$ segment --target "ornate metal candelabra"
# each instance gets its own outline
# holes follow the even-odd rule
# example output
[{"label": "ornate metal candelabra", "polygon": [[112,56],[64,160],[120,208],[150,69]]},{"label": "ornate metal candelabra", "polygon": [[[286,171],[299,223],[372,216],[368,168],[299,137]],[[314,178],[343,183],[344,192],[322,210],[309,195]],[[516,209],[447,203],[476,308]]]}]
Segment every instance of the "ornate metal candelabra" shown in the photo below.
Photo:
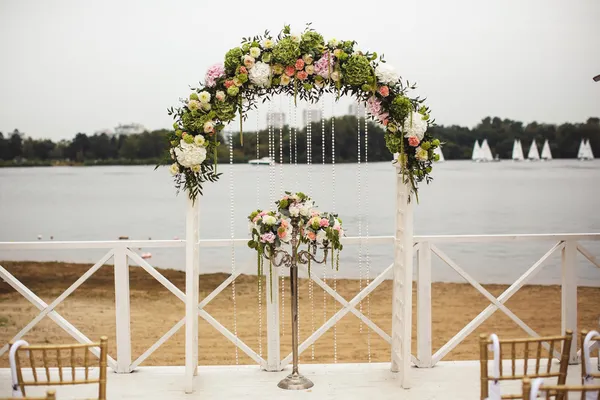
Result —
[{"label": "ornate metal candelabra", "polygon": [[299,236],[300,230],[298,225],[299,221],[293,218],[291,224],[292,225],[291,254],[287,251],[283,250],[277,250],[271,255],[270,259],[274,266],[279,267],[290,267],[290,273],[291,300],[292,332],[293,369],[291,374],[279,382],[278,387],[290,390],[299,390],[308,389],[314,386],[314,383],[299,373],[298,368],[298,264],[307,264],[312,261],[318,264],[322,264],[326,261],[328,253],[328,243],[324,242],[322,247],[323,253],[323,258],[319,260],[316,256],[318,246],[309,244],[308,250],[297,251],[300,243]]}]

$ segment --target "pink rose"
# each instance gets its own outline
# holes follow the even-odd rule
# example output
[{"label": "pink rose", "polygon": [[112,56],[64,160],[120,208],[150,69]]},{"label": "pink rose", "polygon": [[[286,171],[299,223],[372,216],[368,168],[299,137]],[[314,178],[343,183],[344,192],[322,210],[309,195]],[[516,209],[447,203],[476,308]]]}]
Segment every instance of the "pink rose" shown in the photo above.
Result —
[{"label": "pink rose", "polygon": [[320,226],[323,227],[328,227],[329,225],[329,220],[325,218],[324,218],[320,220]]},{"label": "pink rose", "polygon": [[286,229],[282,227],[280,227],[277,232],[280,239],[283,239],[286,235]]},{"label": "pink rose", "polygon": [[418,138],[413,136],[412,136],[408,138],[409,145],[413,147],[417,147],[418,146],[420,142]]},{"label": "pink rose", "polygon": [[311,241],[315,241],[316,239],[316,234],[314,232],[310,231],[309,231],[307,235],[307,236]]},{"label": "pink rose", "polygon": [[290,77],[294,76],[295,72],[295,68],[292,66],[287,66],[285,69],[285,74]]},{"label": "pink rose", "polygon": [[296,70],[300,71],[301,70],[304,68],[305,63],[302,59],[298,59],[295,64],[295,66]]},{"label": "pink rose", "polygon": [[248,72],[246,68],[247,67],[241,66],[239,69],[239,73],[242,74],[247,74]]},{"label": "pink rose", "polygon": [[261,241],[264,243],[272,243],[274,242],[276,237],[274,236],[276,235],[271,232],[269,232],[262,235],[261,236]]},{"label": "pink rose", "polygon": [[289,224],[287,220],[283,219],[282,221],[281,219],[281,227],[286,228],[290,225]]},{"label": "pink rose", "polygon": [[261,218],[261,217],[257,215],[252,221],[253,223],[257,223]]},{"label": "pink rose", "polygon": [[389,90],[388,86],[381,86],[378,90],[379,94],[384,97],[387,97],[389,94]]},{"label": "pink rose", "polygon": [[233,80],[226,80],[224,85],[225,85],[226,88],[228,88],[234,85],[234,84]]},{"label": "pink rose", "polygon": [[308,75],[309,74],[305,71],[298,71],[296,75],[298,79],[302,80],[302,81],[307,79]]}]

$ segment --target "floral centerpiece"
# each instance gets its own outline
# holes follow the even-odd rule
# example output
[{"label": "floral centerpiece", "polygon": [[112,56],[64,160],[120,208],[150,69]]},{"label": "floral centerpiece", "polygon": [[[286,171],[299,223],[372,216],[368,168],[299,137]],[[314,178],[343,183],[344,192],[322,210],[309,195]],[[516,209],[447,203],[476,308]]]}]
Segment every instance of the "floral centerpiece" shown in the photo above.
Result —
[{"label": "floral centerpiece", "polygon": [[183,185],[193,200],[202,192],[202,184],[207,181],[216,181],[219,177],[216,166],[219,133],[239,114],[240,138],[243,143],[242,122],[246,117],[246,112],[256,107],[258,99],[276,94],[286,94],[315,103],[325,93],[333,93],[339,96],[349,94],[366,103],[370,118],[386,127],[385,139],[387,147],[397,158],[405,183],[410,183],[413,193],[417,193],[419,182],[431,180],[432,164],[438,157],[434,152],[441,142],[432,136],[428,128],[433,124],[429,109],[420,97],[412,97],[408,94],[416,86],[403,80],[397,71],[374,52],[359,50],[355,41],[330,39],[327,43],[321,34],[311,29],[309,24],[303,33],[293,33],[288,25],[275,38],[267,31],[262,35],[242,39],[241,45],[231,49],[225,54],[224,62],[213,65],[206,73],[204,81],[185,98],[181,107],[167,110],[175,118],[174,129],[169,135],[172,163],[171,168],[178,190]]},{"label": "floral centerpiece", "polygon": [[[311,257],[304,256],[304,252],[297,252],[301,244],[307,245],[308,253],[315,254],[318,248],[331,250],[331,262],[333,268],[335,252],[335,268],[339,270],[339,252],[344,248],[340,240],[344,235],[341,219],[335,214],[318,211],[310,197],[300,192],[293,194],[287,191],[284,196],[276,202],[277,211],[254,210],[248,217],[251,238],[247,246],[257,251],[257,269],[259,277],[264,271],[264,260],[269,260],[269,272],[272,283],[272,269],[275,258],[280,254],[285,253],[284,257],[295,257],[294,262],[307,263],[310,277]],[[291,247],[291,253],[285,251],[286,246]]]}]

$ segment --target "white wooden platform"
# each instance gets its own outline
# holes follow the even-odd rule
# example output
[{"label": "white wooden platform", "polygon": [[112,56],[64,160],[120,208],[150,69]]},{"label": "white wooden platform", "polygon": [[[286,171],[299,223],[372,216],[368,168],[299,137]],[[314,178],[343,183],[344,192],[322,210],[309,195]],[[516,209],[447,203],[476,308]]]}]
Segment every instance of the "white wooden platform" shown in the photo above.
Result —
[{"label": "white wooden platform", "polygon": [[[277,388],[277,382],[289,372],[289,368],[282,372],[263,372],[256,366],[212,366],[200,367],[198,375],[194,379],[195,393],[184,394],[185,367],[142,367],[130,374],[108,373],[108,399],[182,400],[197,399],[305,399],[341,399],[345,400],[374,398],[378,400],[391,399],[421,400],[448,399],[466,400],[479,398],[479,361],[441,362],[432,368],[411,368],[412,388],[407,390],[401,388],[396,374],[390,372],[390,363],[357,364],[301,365],[300,370],[316,384],[312,389],[304,392],[286,391]],[[98,386],[57,387],[57,400],[91,397]],[[0,371],[0,397],[10,396],[10,370],[3,367]],[[568,379],[569,383],[578,383],[580,378],[580,365],[569,366]],[[29,390],[29,394],[42,393],[45,389]],[[517,388],[519,384],[505,387],[512,389]]]}]

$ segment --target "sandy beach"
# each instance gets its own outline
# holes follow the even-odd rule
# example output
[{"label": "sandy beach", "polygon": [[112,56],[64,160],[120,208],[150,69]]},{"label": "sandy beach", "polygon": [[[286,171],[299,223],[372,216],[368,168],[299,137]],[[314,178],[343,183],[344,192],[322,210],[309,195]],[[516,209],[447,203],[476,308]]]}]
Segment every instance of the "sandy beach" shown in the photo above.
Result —
[{"label": "sandy beach", "polygon": [[[134,360],[184,316],[184,304],[141,268],[130,267],[132,356]],[[56,311],[94,341],[104,334],[110,338],[110,355],[115,356],[115,304],[113,266],[105,265],[61,304]],[[316,344],[301,355],[301,362],[329,363],[334,361],[334,351],[338,362],[362,362],[373,361],[388,361],[390,357],[389,345],[352,315],[347,313],[335,330],[330,329]],[[205,309],[252,348],[266,356],[266,303],[262,301],[262,333],[260,326],[256,276],[241,275],[235,282],[236,314],[234,319],[231,285],[211,302]],[[434,283],[432,287],[433,352],[445,343],[490,303],[469,284],[451,283]],[[2,266],[49,304],[81,276],[92,265],[42,262],[0,262]],[[532,328],[542,335],[558,334],[560,330],[561,295],[559,286],[545,286],[529,285],[517,292],[505,305]],[[38,310],[6,283],[0,282],[0,341],[2,346],[38,314]],[[309,281],[303,278],[300,282],[300,340],[306,338],[339,308],[338,304],[315,285],[311,301]],[[478,359],[478,334],[495,332],[502,337],[525,337],[526,333],[499,310],[447,356],[446,360]],[[235,346],[200,318],[199,360],[201,364],[236,364]],[[385,281],[374,291],[369,300],[362,303],[362,311],[386,332],[391,333],[391,281]],[[180,330],[146,360],[143,365],[182,365],[184,361],[184,328]],[[600,315],[597,306],[600,296],[600,288],[579,287],[578,324],[583,328],[597,328]],[[66,343],[74,341],[52,321],[46,317],[24,338],[31,343]],[[281,347],[282,358],[289,353],[291,346],[289,311],[289,283],[286,278]],[[200,275],[200,299],[207,295],[228,277],[224,274]],[[337,291],[348,300],[357,293],[361,284],[358,280],[337,280]],[[179,271],[159,270],[162,274],[181,290],[185,289],[185,274]],[[506,289],[507,285],[484,285],[496,297]],[[253,361],[239,350],[237,355],[239,364],[249,364]],[[9,366],[6,352],[0,359],[0,368]],[[413,293],[413,319],[416,320],[416,293]],[[416,322],[413,332],[413,352],[416,351]]]}]

